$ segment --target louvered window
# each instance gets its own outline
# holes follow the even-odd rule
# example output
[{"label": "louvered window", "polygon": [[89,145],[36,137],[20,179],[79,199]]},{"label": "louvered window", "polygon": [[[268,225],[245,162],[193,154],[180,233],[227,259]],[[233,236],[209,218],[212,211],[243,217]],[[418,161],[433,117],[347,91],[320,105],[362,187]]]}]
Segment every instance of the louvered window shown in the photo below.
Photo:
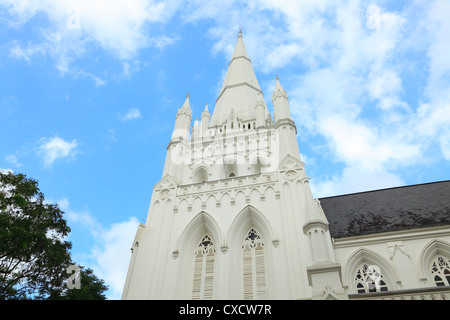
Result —
[{"label": "louvered window", "polygon": [[436,285],[439,286],[449,286],[450,284],[450,259],[448,259],[442,256],[437,256],[433,261],[432,263],[431,270],[432,275]]},{"label": "louvered window", "polygon": [[244,299],[248,300],[265,299],[267,298],[266,280],[265,272],[264,253],[264,244],[256,231],[252,228],[247,235],[242,246],[243,258],[243,279]]},{"label": "louvered window", "polygon": [[213,292],[214,270],[215,247],[208,235],[205,235],[200,242],[196,249],[194,253],[195,261],[193,282],[192,299],[213,299]]}]

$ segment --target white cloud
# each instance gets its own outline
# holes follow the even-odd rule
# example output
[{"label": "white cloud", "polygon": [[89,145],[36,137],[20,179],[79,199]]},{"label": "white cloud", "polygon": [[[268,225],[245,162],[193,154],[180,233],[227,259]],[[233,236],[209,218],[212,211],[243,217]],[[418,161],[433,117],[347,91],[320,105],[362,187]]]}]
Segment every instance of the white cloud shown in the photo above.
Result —
[{"label": "white cloud", "polygon": [[140,118],[142,117],[140,110],[136,108],[130,108],[125,115],[120,115],[119,113],[119,118],[123,121],[125,121]]},{"label": "white cloud", "polygon": [[421,157],[421,145],[406,140],[403,132],[395,132],[384,128],[380,130],[374,125],[355,119],[348,119],[340,115],[334,115],[329,117],[323,117],[320,122],[319,127],[321,131],[329,140],[329,147],[338,159],[349,165],[357,164],[359,167],[368,169],[395,168],[396,165],[407,165],[423,159]]},{"label": "white cloud", "polygon": [[78,145],[77,141],[75,139],[70,142],[64,140],[58,137],[51,138],[42,138],[41,143],[38,147],[38,153],[42,158],[45,166],[50,166],[58,159],[65,158],[69,158],[73,157],[76,153],[76,149]]},{"label": "white cloud", "polygon": [[339,195],[360,192],[401,186],[405,185],[404,181],[399,175],[382,169],[372,170],[355,166],[344,168],[341,175],[333,177],[330,179],[318,180],[312,179],[310,183],[311,189],[315,198]]},{"label": "white cloud", "polygon": [[160,49],[162,49],[167,46],[172,44],[179,38],[177,37],[170,37],[163,35],[161,36],[156,36],[150,39],[149,40],[149,44]]},{"label": "white cloud", "polygon": [[448,52],[450,52],[450,24],[448,17],[450,13],[450,3],[447,1],[438,0],[426,5],[423,15],[424,14],[426,23],[419,32],[425,33],[429,42],[427,47],[427,56],[429,59],[429,71],[427,91],[428,96],[430,99],[441,96],[443,93],[448,95],[450,93],[449,80],[448,75],[450,71],[450,60],[448,57]]},{"label": "white cloud", "polygon": [[68,72],[74,59],[84,54],[89,45],[97,45],[119,59],[124,60],[130,60],[137,56],[140,49],[151,46],[162,48],[174,42],[177,39],[164,35],[151,35],[148,26],[152,23],[166,23],[179,8],[181,2],[177,0],[165,1],[141,0],[118,0],[114,1],[104,0],[62,0],[58,1],[48,0],[37,1],[29,0],[1,0],[0,4],[4,5],[10,15],[5,17],[3,21],[12,28],[18,28],[24,25],[38,13],[42,13],[47,17],[49,22],[48,27],[41,30],[41,41],[22,43],[15,40],[10,44],[10,55],[19,58],[29,61],[34,55],[49,55],[55,58],[57,69],[63,73]]},{"label": "white cloud", "polygon": [[8,162],[12,164],[16,167],[20,167],[23,166],[23,163],[20,163],[16,155],[10,154],[12,155],[6,155],[4,159]]},{"label": "white cloud", "polygon": [[64,198],[56,202],[58,205],[65,213],[67,220],[71,223],[77,224],[94,231],[96,233],[101,229],[101,225],[99,223],[91,214],[87,209],[80,211],[74,211],[70,208],[70,204],[68,198]]},{"label": "white cloud", "polygon": [[0,168],[0,173],[6,174],[13,173],[15,172],[11,169],[6,169]]},{"label": "white cloud", "polygon": [[450,161],[450,131],[448,128],[441,136],[439,139],[439,141],[442,153],[445,159]]},{"label": "white cloud", "polygon": [[135,217],[131,217],[126,221],[115,223],[106,228],[100,233],[96,239],[96,243],[92,250],[92,256],[95,261],[92,266],[94,270],[97,270],[99,277],[103,279],[110,287],[110,291],[108,299],[120,299],[123,290],[131,256],[130,248],[136,232],[139,221]]},{"label": "white cloud", "polygon": [[106,81],[99,77],[89,72],[87,72],[83,70],[79,70],[78,72],[73,72],[76,77],[78,77],[78,76],[91,78],[94,82],[96,87],[98,87],[102,86],[106,84]]},{"label": "white cloud", "polygon": [[[302,134],[307,133],[324,138],[328,156],[341,162],[346,169],[330,180],[349,182],[363,172],[378,172],[389,181],[401,182],[400,174],[401,170],[413,165],[429,163],[439,156],[429,152],[430,148],[440,147],[441,154],[446,160],[449,154],[448,125],[450,121],[450,82],[447,77],[450,72],[450,61],[447,56],[450,51],[450,19],[450,4],[444,0],[438,0],[430,2],[420,1],[393,10],[380,4],[375,5],[369,1],[338,2],[324,0],[320,1],[266,1],[258,2],[252,1],[242,4],[232,1],[211,2],[192,1],[187,16],[191,22],[209,18],[213,23],[207,34],[215,41],[212,53],[223,52],[228,59],[233,50],[235,33],[229,31],[238,31],[238,26],[243,23],[245,43],[256,71],[269,73],[285,67],[299,64],[303,66],[302,73],[289,75],[281,80],[290,97],[291,112]],[[417,55],[427,64],[426,77],[421,76],[424,70]],[[411,89],[411,75],[416,72],[419,78]],[[222,13],[225,8],[229,13],[225,19]],[[414,92],[413,99],[408,92]],[[373,186],[382,185],[374,182]]]},{"label": "white cloud", "polygon": [[131,75],[130,70],[130,64],[127,62],[123,62],[123,75],[128,78]]},{"label": "white cloud", "polygon": [[[411,121],[415,126],[416,132],[427,139],[430,143],[437,141],[444,159],[450,160],[450,136],[449,132],[450,114],[450,79],[448,75],[450,74],[450,60],[447,55],[450,51],[450,22],[448,18],[450,14],[450,2],[438,0],[426,5],[423,11],[424,21],[416,33],[419,39],[423,38],[427,39],[422,50],[426,50],[426,56],[428,60],[428,66],[427,82],[424,88],[424,94],[416,113]],[[419,43],[423,44],[425,42],[421,41]]]},{"label": "white cloud", "polygon": [[[107,299],[120,299],[122,293],[131,256],[130,248],[136,232],[139,223],[137,218],[131,216],[128,220],[114,223],[108,226],[103,226],[92,214],[87,208],[80,211],[76,211],[71,208],[68,198],[64,198],[57,202],[59,206],[65,213],[68,224],[71,228],[73,233],[83,234],[87,238],[93,237],[89,247],[83,249],[83,254],[77,254],[72,257],[76,263],[92,269],[97,277],[104,280],[109,287],[107,294]],[[78,252],[78,248],[74,246],[73,251]]]},{"label": "white cloud", "polygon": [[45,53],[45,49],[43,46],[34,44],[29,44],[25,47],[23,47],[19,44],[17,40],[13,40],[10,44],[9,52],[10,56],[16,59],[22,59],[27,61],[28,62],[37,54],[43,54]]},{"label": "white cloud", "polygon": [[372,73],[368,75],[368,90],[371,98],[376,99],[382,99],[383,97],[397,94],[401,89],[401,79],[397,73],[392,70],[385,69],[380,72],[376,74]]},{"label": "white cloud", "polygon": [[[450,141],[447,128],[450,121],[450,83],[448,76],[450,69],[448,54],[450,47],[449,20],[445,18],[450,14],[450,4],[445,1],[434,1],[430,4],[419,1],[403,9],[391,11],[379,6],[373,14],[378,15],[369,29],[367,12],[370,2],[362,1],[329,3],[328,1],[302,2],[266,1],[266,7],[279,12],[286,23],[276,35],[277,39],[270,44],[261,37],[264,46],[270,51],[263,63],[271,69],[291,65],[297,60],[306,66],[303,73],[280,79],[289,94],[291,111],[302,135],[309,133],[311,138],[317,135],[324,138],[328,158],[344,164],[345,169],[328,180],[320,181],[321,189],[331,189],[335,192],[365,190],[364,185],[375,187],[389,187],[391,180],[395,186],[402,183],[400,171],[412,165],[429,163],[439,156],[428,151],[438,144],[444,159],[448,159]],[[429,64],[428,76],[415,84],[413,89],[415,100],[410,97],[405,89],[405,82],[411,83],[410,74],[416,71],[419,76],[424,69],[417,59],[418,54]],[[282,48],[296,48],[296,44],[300,48],[287,55]],[[387,178],[385,184],[377,176]],[[264,29],[272,32],[271,25]],[[276,43],[276,48],[270,47]]]}]

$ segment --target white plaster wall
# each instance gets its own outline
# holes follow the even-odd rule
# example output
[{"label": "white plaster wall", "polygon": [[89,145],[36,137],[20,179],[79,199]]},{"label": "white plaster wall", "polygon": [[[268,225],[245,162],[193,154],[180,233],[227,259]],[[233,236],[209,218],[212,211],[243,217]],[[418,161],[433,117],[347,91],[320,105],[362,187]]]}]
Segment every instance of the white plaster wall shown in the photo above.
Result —
[{"label": "white plaster wall", "polygon": [[396,290],[434,287],[436,286],[430,275],[429,265],[426,262],[426,269],[422,272],[422,265],[424,262],[424,254],[428,252],[437,251],[432,248],[427,251],[427,247],[436,242],[444,243],[443,247],[447,246],[450,251],[450,226],[437,227],[424,228],[382,233],[334,240],[334,251],[336,256],[337,262],[341,263],[342,267],[343,284],[349,294],[356,293],[354,285],[354,263],[357,259],[365,261],[371,264],[379,265],[382,269],[383,277],[389,279],[388,287],[389,291]]},{"label": "white plaster wall", "polygon": [[190,299],[192,287],[193,251],[201,236],[206,232],[211,235],[216,246],[216,277],[214,297],[218,299],[242,299],[240,259],[240,246],[251,226],[255,227],[265,242],[266,267],[268,299],[289,299],[308,298],[311,293],[307,278],[306,267],[312,263],[307,239],[302,230],[306,215],[304,211],[315,205],[313,199],[309,199],[309,186],[305,184],[302,169],[297,169],[296,178],[286,181],[283,174],[276,172],[201,183],[184,185],[170,189],[170,196],[162,200],[160,194],[165,187],[157,188],[153,195],[146,226],[137,239],[139,246],[133,253],[125,298],[166,299]]}]

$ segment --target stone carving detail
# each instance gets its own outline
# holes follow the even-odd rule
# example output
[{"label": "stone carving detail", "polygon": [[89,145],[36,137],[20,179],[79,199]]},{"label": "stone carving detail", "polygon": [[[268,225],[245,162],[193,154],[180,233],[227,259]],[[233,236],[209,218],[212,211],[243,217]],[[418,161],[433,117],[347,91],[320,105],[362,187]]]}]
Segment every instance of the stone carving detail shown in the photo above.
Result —
[{"label": "stone carving detail", "polygon": [[167,175],[161,179],[157,184],[155,187],[156,192],[157,191],[167,189],[172,189],[176,187],[176,184],[174,180]]},{"label": "stone carving detail", "polygon": [[159,196],[160,199],[164,200],[168,198],[171,194],[171,191],[168,189],[162,189],[164,190],[160,191]]},{"label": "stone carving detail", "polygon": [[402,241],[396,241],[392,242],[387,242],[387,244],[389,251],[390,255],[390,259],[394,259],[393,258],[397,251],[402,253],[408,257],[409,259],[410,255],[407,252],[404,246]]},{"label": "stone carving detail", "polygon": [[287,93],[283,88],[283,90],[277,89],[279,90],[274,91],[272,98],[273,102],[274,101],[279,98],[282,97],[288,100],[289,99]]},{"label": "stone carving detail", "polygon": [[298,175],[296,171],[292,170],[290,170],[285,173],[285,178],[288,180],[292,181],[296,179]]}]

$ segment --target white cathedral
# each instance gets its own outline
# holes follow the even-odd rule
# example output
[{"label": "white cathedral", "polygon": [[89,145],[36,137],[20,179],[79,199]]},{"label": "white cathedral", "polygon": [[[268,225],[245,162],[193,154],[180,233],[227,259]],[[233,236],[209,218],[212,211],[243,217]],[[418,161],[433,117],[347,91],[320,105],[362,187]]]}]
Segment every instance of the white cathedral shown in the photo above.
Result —
[{"label": "white cathedral", "polygon": [[338,299],[450,299],[450,181],[386,189],[318,199],[313,198],[298,147],[296,126],[290,115],[288,96],[277,77],[272,99],[274,115],[269,113],[240,32],[236,46],[212,114],[206,107],[191,129],[192,113],[188,96],[176,115],[175,126],[168,148],[162,178],[154,187],[146,223],[139,225],[132,246],[132,253],[122,299]]}]

